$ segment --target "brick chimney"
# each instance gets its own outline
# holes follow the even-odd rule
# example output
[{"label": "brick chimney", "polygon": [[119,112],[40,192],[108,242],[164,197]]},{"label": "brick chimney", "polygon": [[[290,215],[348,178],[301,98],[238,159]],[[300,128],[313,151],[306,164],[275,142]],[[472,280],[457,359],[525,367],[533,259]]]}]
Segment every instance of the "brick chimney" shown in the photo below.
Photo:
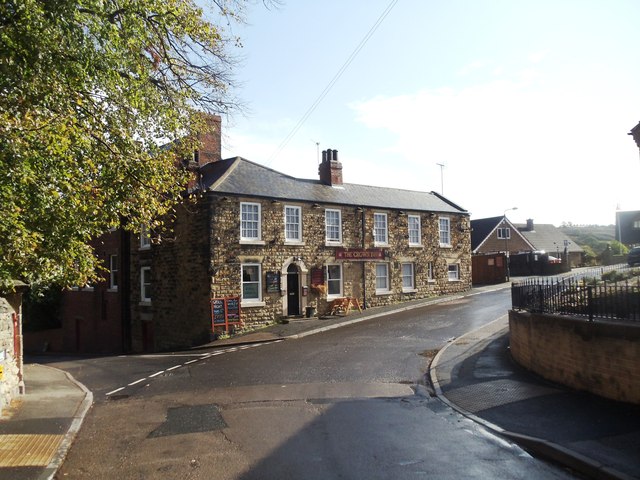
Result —
[{"label": "brick chimney", "polygon": [[319,166],[319,175],[321,183],[332,186],[342,185],[343,181],[342,176],[342,165],[338,160],[338,151],[334,150],[328,149],[322,152],[322,161]]},{"label": "brick chimney", "polygon": [[206,164],[218,161],[221,159],[221,117],[217,115],[206,115],[205,119],[207,126],[207,130],[199,135],[198,139],[202,144],[201,148],[194,154],[194,158],[199,168]]},{"label": "brick chimney", "polygon": [[533,219],[527,219],[526,222],[526,231],[532,232],[533,230],[534,232],[534,223]]}]

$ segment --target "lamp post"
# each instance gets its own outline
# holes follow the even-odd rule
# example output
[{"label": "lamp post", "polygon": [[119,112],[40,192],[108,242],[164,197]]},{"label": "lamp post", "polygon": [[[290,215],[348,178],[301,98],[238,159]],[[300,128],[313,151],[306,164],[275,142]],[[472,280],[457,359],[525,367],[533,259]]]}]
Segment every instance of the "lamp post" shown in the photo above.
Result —
[{"label": "lamp post", "polygon": [[[505,250],[506,260],[505,258],[506,266],[506,273],[507,281],[510,281],[510,269],[509,260],[510,256],[509,254],[508,241],[511,234],[507,235],[507,229],[505,225],[503,232],[505,239]],[[503,215],[503,224],[506,225],[506,213],[508,211],[517,210],[519,207],[513,207],[504,210]]]}]

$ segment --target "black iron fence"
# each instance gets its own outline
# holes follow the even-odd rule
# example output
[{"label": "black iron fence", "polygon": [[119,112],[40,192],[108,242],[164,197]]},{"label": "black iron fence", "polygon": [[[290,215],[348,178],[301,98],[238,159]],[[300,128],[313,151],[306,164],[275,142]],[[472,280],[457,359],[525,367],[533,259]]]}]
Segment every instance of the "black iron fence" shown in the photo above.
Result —
[{"label": "black iron fence", "polygon": [[517,310],[523,310],[535,313],[557,314],[583,317],[591,321],[595,318],[640,321],[640,285],[637,277],[618,281],[607,281],[602,279],[602,275],[596,276],[582,273],[578,276],[548,279],[540,278],[522,280],[512,284],[512,309]]}]

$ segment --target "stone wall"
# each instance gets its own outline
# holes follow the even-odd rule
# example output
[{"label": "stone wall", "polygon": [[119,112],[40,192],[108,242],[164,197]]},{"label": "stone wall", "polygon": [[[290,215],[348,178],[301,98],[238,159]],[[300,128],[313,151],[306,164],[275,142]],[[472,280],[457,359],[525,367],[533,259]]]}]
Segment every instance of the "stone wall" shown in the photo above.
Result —
[{"label": "stone wall", "polygon": [[589,322],[583,319],[511,311],[509,315],[510,333],[510,350],[513,357],[519,364],[549,380],[615,400],[640,404],[640,325],[627,323],[603,322]]},{"label": "stone wall", "polygon": [[[368,307],[387,305],[413,299],[459,292],[469,290],[471,283],[471,265],[469,223],[467,215],[449,215],[451,222],[452,248],[439,247],[439,216],[432,213],[420,213],[422,242],[418,247],[409,246],[407,236],[407,214],[383,209],[366,209],[363,213],[354,207],[295,203],[290,204],[302,207],[303,243],[295,245],[287,245],[284,238],[283,213],[284,203],[265,200],[261,202],[262,224],[262,242],[255,245],[241,244],[239,227],[240,201],[256,202],[256,198],[219,198],[212,201],[211,219],[211,271],[216,273],[211,277],[212,296],[241,295],[241,263],[256,262],[262,265],[263,281],[265,272],[280,272],[282,290],[277,293],[263,293],[264,306],[242,309],[244,321],[251,325],[268,324],[288,314],[286,307],[286,268],[293,263],[299,266],[302,286],[310,286],[310,269],[338,263],[343,265],[343,295],[357,298]],[[389,246],[385,248],[390,269],[391,291],[380,296],[375,294],[375,262],[336,261],[336,247],[325,245],[325,208],[340,208],[342,215],[342,248],[374,248],[373,233],[374,212],[388,213]],[[401,265],[404,261],[415,264],[415,290],[409,293],[402,293]],[[330,308],[325,295],[309,290],[309,294],[301,299],[302,311],[308,305],[316,305],[322,314]],[[451,262],[459,264],[461,278],[457,281],[448,281],[448,266]],[[434,280],[428,280],[428,262],[433,262]]]},{"label": "stone wall", "polygon": [[[0,415],[2,412],[3,408],[7,407],[14,398],[20,394],[23,386],[22,377],[22,363],[21,304],[21,294],[17,293],[0,296]],[[17,324],[17,336],[14,336],[14,319]]]}]

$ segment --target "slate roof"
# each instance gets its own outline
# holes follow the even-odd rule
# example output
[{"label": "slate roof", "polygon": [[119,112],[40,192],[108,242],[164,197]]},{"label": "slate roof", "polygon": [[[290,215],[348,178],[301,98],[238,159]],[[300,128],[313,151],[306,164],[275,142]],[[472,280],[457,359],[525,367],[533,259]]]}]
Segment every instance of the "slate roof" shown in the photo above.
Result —
[{"label": "slate roof", "polygon": [[503,220],[504,216],[494,217],[481,219],[471,220],[470,224],[472,229],[471,236],[471,248],[474,252],[480,245],[491,233],[496,227]]},{"label": "slate roof", "polygon": [[567,248],[568,252],[583,252],[584,250],[558,228],[551,224],[535,224],[532,231],[527,230],[527,224],[515,224],[519,231],[537,250],[543,250],[547,253],[553,255],[557,252],[564,252],[564,240],[570,241]]},{"label": "slate roof", "polygon": [[468,214],[467,211],[444,197],[434,192],[423,192],[389,188],[346,183],[333,187],[322,183],[318,180],[300,179],[282,173],[240,157],[236,157],[207,164],[201,168],[203,189],[210,192],[239,196],[248,196],[282,200],[320,203],[415,211],[424,211],[442,213]]}]

